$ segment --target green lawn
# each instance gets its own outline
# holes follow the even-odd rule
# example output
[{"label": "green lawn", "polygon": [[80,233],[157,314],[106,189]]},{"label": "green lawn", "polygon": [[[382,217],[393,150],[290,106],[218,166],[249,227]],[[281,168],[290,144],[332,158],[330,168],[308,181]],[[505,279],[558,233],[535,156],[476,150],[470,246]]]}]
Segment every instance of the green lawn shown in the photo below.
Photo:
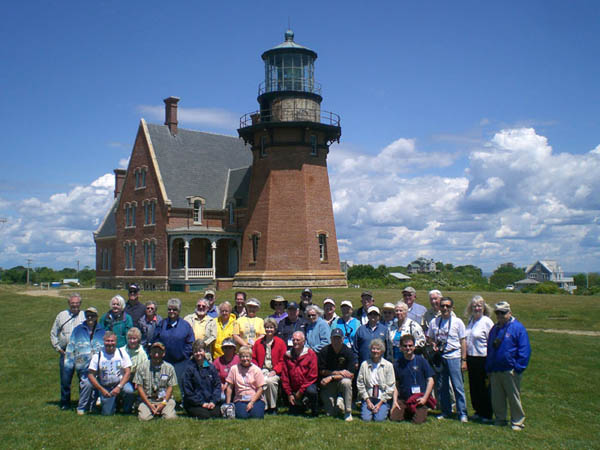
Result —
[{"label": "green lawn", "polygon": [[[523,403],[527,416],[526,429],[520,433],[508,429],[473,423],[462,425],[456,421],[439,422],[431,417],[423,426],[392,423],[372,424],[362,423],[358,418],[352,423],[326,418],[313,419],[282,416],[268,417],[263,421],[226,421],[198,422],[182,416],[174,422],[158,421],[140,424],[136,417],[119,415],[108,418],[95,415],[80,417],[73,412],[61,412],[57,406],[59,396],[58,359],[49,343],[49,331],[55,316],[67,304],[63,298],[22,296],[14,288],[0,287],[0,300],[4,321],[0,331],[4,347],[0,364],[0,400],[4,406],[0,411],[0,441],[3,448],[65,448],[69,447],[108,448],[150,447],[155,448],[287,448],[291,447],[304,448],[457,448],[469,446],[504,448],[600,448],[600,402],[591,392],[600,369],[599,345],[600,337],[562,335],[530,332],[533,353],[531,363],[523,379]],[[506,298],[513,306],[514,314],[529,328],[548,328],[600,330],[600,297],[529,295],[514,293],[484,293],[489,304]],[[176,295],[184,301],[183,313],[191,312],[199,294],[165,293],[143,293],[143,298],[157,300],[164,316],[166,299]],[[103,314],[114,291],[82,291],[84,305],[95,305]],[[359,306],[360,289],[316,290],[314,297],[320,305],[325,295],[332,295],[337,301],[347,297]],[[400,293],[396,290],[375,290],[377,304],[400,299]],[[460,313],[474,293],[451,292]],[[268,313],[268,301],[276,292],[248,292],[263,301],[263,316]],[[297,300],[299,291],[282,291],[285,298]],[[232,291],[218,292],[219,299],[231,299]],[[418,292],[418,301],[425,304],[426,292]]]}]

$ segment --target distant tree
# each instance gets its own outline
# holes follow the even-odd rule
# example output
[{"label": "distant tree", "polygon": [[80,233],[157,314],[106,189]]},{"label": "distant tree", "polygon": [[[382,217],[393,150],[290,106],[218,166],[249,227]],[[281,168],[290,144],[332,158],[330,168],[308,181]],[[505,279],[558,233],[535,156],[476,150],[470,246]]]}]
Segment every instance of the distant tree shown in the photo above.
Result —
[{"label": "distant tree", "polygon": [[443,269],[447,271],[452,271],[454,267],[452,264],[445,264]]},{"label": "distant tree", "polygon": [[376,270],[378,279],[379,278],[384,278],[388,276],[389,275],[389,271],[388,268],[384,265],[379,265]]},{"label": "distant tree", "polygon": [[445,270],[444,269],[444,265],[443,262],[439,261],[440,262],[436,262],[436,270],[441,271]]},{"label": "distant tree", "polygon": [[371,278],[378,278],[379,276],[377,270],[370,265],[357,264],[349,268],[348,273],[348,279],[351,280]]},{"label": "distant tree", "polygon": [[576,294],[585,295],[592,295],[596,293],[600,290],[600,274],[596,273],[580,273],[574,276],[574,281],[577,288],[575,292]]},{"label": "distant tree", "polygon": [[517,268],[511,263],[505,263],[500,266],[494,271],[489,280],[491,285],[496,288],[501,289],[505,288],[508,285],[525,278],[526,276],[525,271],[521,268]]}]

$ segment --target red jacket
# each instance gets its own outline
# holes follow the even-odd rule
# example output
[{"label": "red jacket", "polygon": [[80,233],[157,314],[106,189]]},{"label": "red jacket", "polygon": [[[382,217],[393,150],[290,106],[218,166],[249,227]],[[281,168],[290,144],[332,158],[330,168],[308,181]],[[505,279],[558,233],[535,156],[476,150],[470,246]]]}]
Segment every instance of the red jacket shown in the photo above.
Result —
[{"label": "red jacket", "polygon": [[296,358],[292,358],[291,354],[291,350],[285,353],[283,360],[283,369],[281,375],[282,386],[284,391],[288,396],[296,393],[303,394],[307,387],[317,382],[318,376],[318,366],[316,353],[312,350],[305,346],[300,356]]},{"label": "red jacket", "polygon": [[[276,336],[273,339],[273,343],[271,349],[271,356],[273,369],[277,375],[281,375],[283,364],[283,358],[287,350],[287,344],[280,338]],[[262,369],[263,367],[266,354],[266,350],[264,341],[264,337],[262,337],[254,343],[252,350],[252,362],[260,368]]]}]

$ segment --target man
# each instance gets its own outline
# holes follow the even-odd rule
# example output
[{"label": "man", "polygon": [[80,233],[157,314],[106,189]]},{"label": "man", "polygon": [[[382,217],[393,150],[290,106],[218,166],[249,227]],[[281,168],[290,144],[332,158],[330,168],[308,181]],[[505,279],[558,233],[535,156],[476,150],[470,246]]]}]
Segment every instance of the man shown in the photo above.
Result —
[{"label": "man", "polygon": [[318,360],[319,374],[321,378],[320,384],[321,388],[320,392],[322,401],[327,415],[334,416],[339,413],[343,414],[346,421],[352,421],[352,381],[354,377],[354,372],[356,364],[356,358],[353,351],[344,344],[344,334],[340,328],[334,328],[331,333],[331,343],[323,348],[318,355]]},{"label": "man", "polygon": [[247,315],[246,305],[246,301],[247,295],[245,291],[239,291],[234,294],[234,301],[235,299],[234,305],[233,312],[238,319]]},{"label": "man", "polygon": [[[367,312],[368,320],[367,324],[360,326],[354,337],[354,350],[357,357],[357,369],[362,363],[362,362],[370,358],[371,353],[370,346],[371,341],[377,338],[382,340],[385,344],[385,352],[391,352],[391,347],[388,340],[388,328],[379,321],[381,316],[379,308],[376,306],[370,306]],[[388,361],[392,361],[390,357],[387,357]]]},{"label": "man", "polygon": [[340,317],[335,313],[336,307],[335,301],[331,298],[327,297],[323,302],[323,309],[324,311],[323,318],[327,323],[331,327],[334,322]]},{"label": "man", "polygon": [[80,310],[81,304],[81,298],[79,293],[74,293],[69,296],[68,303],[69,308],[59,313],[56,318],[50,332],[50,337],[52,345],[59,355],[59,366],[61,393],[60,407],[63,411],[71,408],[71,387],[74,370],[73,368],[66,369],[64,364],[66,348],[74,328],[85,321],[85,314]]},{"label": "man", "polygon": [[292,336],[292,348],[285,353],[284,357],[281,377],[282,387],[289,404],[289,412],[292,414],[299,414],[305,412],[306,406],[310,407],[313,416],[318,416],[318,391],[317,387],[318,375],[318,364],[317,357],[314,351],[305,346],[305,334],[301,331],[295,331]]},{"label": "man", "polygon": [[355,311],[354,316],[361,322],[361,326],[367,324],[368,320],[368,309],[374,305],[374,299],[371,291],[363,291],[361,295],[361,299],[362,307]]},{"label": "man", "polygon": [[439,305],[441,300],[443,296],[440,290],[435,289],[428,292],[431,308],[426,311],[423,318],[423,329],[426,333],[430,322],[441,314]]},{"label": "man", "polygon": [[207,290],[206,290],[204,294],[204,298],[208,300],[209,304],[209,309],[207,313],[209,317],[214,318],[218,317],[218,312],[216,306],[216,296],[214,291],[209,289]]},{"label": "man", "polygon": [[427,336],[428,340],[433,346],[434,351],[438,352],[439,377],[442,383],[439,389],[442,413],[437,419],[444,419],[450,416],[452,412],[452,403],[450,393],[451,386],[456,399],[456,408],[460,421],[464,423],[468,422],[466,403],[462,371],[466,371],[466,332],[464,324],[460,318],[451,315],[454,301],[449,297],[443,297],[440,303],[441,316],[431,321]]},{"label": "man", "polygon": [[[190,324],[194,333],[195,339],[203,339],[208,349],[216,337],[213,327],[207,327],[207,325],[212,319],[208,314],[208,309],[211,307],[209,302],[206,298],[202,298],[197,301],[196,310],[192,313],[184,317],[185,321]],[[208,353],[208,358],[210,361],[210,353]]]},{"label": "man", "polygon": [[127,352],[117,348],[117,338],[115,333],[111,331],[107,331],[104,335],[104,349],[92,358],[90,362],[88,376],[89,380],[92,385],[100,394],[102,415],[114,415],[117,405],[116,401],[120,395],[123,399],[123,411],[130,411],[134,400],[133,389],[127,383],[129,379],[131,370],[131,360]]},{"label": "man", "polygon": [[290,302],[287,307],[288,316],[278,323],[277,336],[283,339],[289,349],[292,349],[292,336],[295,331],[300,331],[304,334],[306,330],[307,322],[305,319],[299,316],[299,308],[298,304],[294,302]]},{"label": "man", "polygon": [[140,318],[137,324],[138,330],[139,328],[142,334],[142,339],[141,343],[148,355],[154,334],[156,329],[162,320],[162,317],[157,312],[157,304],[153,301],[148,301],[145,305],[145,315]]},{"label": "man", "polygon": [[392,347],[392,356],[394,361],[401,357],[402,353],[401,342],[401,336],[409,334],[413,337],[415,348],[423,349],[425,342],[425,336],[420,325],[408,317],[408,305],[400,300],[395,307],[396,320],[388,329],[388,339]]},{"label": "man", "polygon": [[413,287],[407,286],[409,287],[404,288],[402,292],[404,302],[408,305],[408,318],[412,319],[417,323],[422,326],[423,324],[424,316],[427,310],[424,306],[419,304],[415,302],[416,298],[416,291]]},{"label": "man", "polygon": [[299,305],[300,311],[300,317],[306,318],[305,315],[305,311],[308,306],[312,305],[312,290],[309,288],[305,288],[302,292],[300,296],[300,301]]},{"label": "man", "polygon": [[125,312],[131,316],[135,327],[141,317],[145,316],[146,310],[145,305],[139,301],[139,293],[140,289],[138,285],[134,284],[130,284],[128,291],[128,300],[125,307]]},{"label": "man", "polygon": [[74,328],[65,351],[65,368],[72,371],[77,370],[80,383],[80,391],[79,402],[77,408],[77,414],[82,415],[90,411],[93,405],[94,398],[94,389],[89,380],[88,375],[88,368],[92,358],[101,351],[103,344],[103,338],[105,331],[102,327],[97,324],[98,320],[98,312],[96,308],[92,307],[88,307],[85,311],[85,321],[81,324]]},{"label": "man", "polygon": [[524,428],[525,417],[521,403],[520,390],[522,375],[528,365],[531,353],[530,343],[526,329],[517,319],[513,317],[509,302],[502,301],[496,304],[494,309],[497,319],[496,325],[491,329],[488,340],[488,347],[486,363],[486,370],[490,375],[492,404],[497,426],[506,424],[506,406],[507,400],[510,408],[512,430],[519,431]]},{"label": "man", "polygon": [[164,345],[159,342],[155,342],[150,349],[150,360],[143,363],[136,372],[134,380],[141,402],[138,409],[138,418],[142,421],[148,421],[157,416],[161,416],[167,419],[176,419],[175,407],[176,405],[172,397],[173,387],[177,385],[177,379],[175,371],[172,365],[164,361],[165,349]]},{"label": "man", "polygon": [[351,301],[347,300],[343,300],[341,303],[341,308],[342,316],[332,323],[332,328],[339,328],[342,330],[344,337],[344,343],[348,348],[353,348],[354,336],[361,325],[360,321],[356,318],[352,316],[353,312],[353,306]]},{"label": "man", "polygon": [[433,371],[427,361],[421,355],[415,355],[415,338],[410,334],[404,334],[400,340],[401,355],[394,363],[394,368],[396,380],[396,386],[393,397],[393,406],[390,415],[390,420],[412,420],[412,423],[419,424],[426,422],[428,407],[434,408],[436,403],[431,395],[434,384]]}]

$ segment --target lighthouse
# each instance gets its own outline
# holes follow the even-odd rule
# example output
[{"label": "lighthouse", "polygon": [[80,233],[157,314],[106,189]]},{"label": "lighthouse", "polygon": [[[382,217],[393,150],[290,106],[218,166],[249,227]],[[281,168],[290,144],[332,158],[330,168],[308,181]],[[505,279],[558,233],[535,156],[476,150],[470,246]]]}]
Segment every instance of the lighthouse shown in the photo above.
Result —
[{"label": "lighthouse", "polygon": [[346,275],[341,271],[327,166],[327,157],[330,145],[339,141],[341,135],[340,116],[321,109],[322,97],[321,85],[315,81],[316,52],[295,42],[293,31],[287,30],[284,42],[262,53],[266,74],[258,89],[259,110],[242,116],[238,132],[252,153],[247,219],[242,238],[242,248],[239,270],[234,279],[234,287],[260,288],[347,287]]}]

